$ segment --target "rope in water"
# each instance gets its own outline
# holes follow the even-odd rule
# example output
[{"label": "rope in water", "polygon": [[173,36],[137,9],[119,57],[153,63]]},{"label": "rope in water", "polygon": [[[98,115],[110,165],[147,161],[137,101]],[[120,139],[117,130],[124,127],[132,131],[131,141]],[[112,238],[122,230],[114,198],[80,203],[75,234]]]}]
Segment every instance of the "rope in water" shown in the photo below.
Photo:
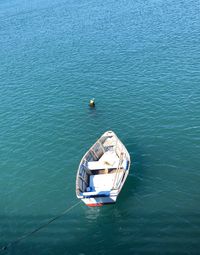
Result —
[{"label": "rope in water", "polygon": [[30,236],[42,229],[44,228],[51,223],[64,215],[68,212],[72,210],[74,208],[79,204],[82,202],[81,201],[77,202],[77,203],[73,205],[69,208],[64,211],[59,215],[51,219],[46,223],[40,226],[34,230],[15,240],[7,244],[7,245],[0,248],[0,251],[4,251],[8,249],[8,248],[24,239],[25,239]]}]

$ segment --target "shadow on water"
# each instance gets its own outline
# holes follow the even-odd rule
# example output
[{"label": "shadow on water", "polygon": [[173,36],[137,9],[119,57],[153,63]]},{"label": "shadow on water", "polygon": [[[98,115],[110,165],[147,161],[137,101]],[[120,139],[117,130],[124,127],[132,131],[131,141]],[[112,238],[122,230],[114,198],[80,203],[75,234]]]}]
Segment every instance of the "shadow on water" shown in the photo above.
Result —
[{"label": "shadow on water", "polygon": [[[144,213],[140,215],[134,215],[132,219],[127,219],[123,213],[116,210],[116,206],[109,206],[102,208],[85,208],[79,212],[79,219],[75,215],[70,218],[66,216],[39,232],[12,246],[5,251],[0,252],[0,254],[91,254],[91,249],[97,254],[130,254],[198,254],[200,247],[200,213],[185,214],[177,214],[161,212],[159,213]],[[2,239],[12,240],[22,236],[51,217],[50,215],[33,217],[29,216],[0,216],[1,234],[0,245],[4,247],[5,243]],[[84,218],[84,213],[96,214],[96,209],[100,217],[87,219]],[[18,227],[15,230],[16,222]]]},{"label": "shadow on water", "polygon": [[138,175],[141,173],[144,173],[145,175],[145,167],[148,163],[143,155],[145,153],[142,148],[138,147],[138,145],[131,139],[127,139],[129,140],[124,140],[124,143],[129,153],[131,158],[131,162],[130,175],[134,174],[135,175],[137,176]]},{"label": "shadow on water", "polygon": [[129,200],[133,195],[134,197],[143,185],[142,181],[143,177],[144,176],[148,174],[146,168],[148,164],[147,160],[143,157],[144,153],[141,148],[138,147],[133,141],[129,139],[130,140],[124,141],[124,144],[126,144],[126,147],[130,155],[131,161],[130,171],[124,186],[122,190],[119,198],[123,200],[124,201]]}]

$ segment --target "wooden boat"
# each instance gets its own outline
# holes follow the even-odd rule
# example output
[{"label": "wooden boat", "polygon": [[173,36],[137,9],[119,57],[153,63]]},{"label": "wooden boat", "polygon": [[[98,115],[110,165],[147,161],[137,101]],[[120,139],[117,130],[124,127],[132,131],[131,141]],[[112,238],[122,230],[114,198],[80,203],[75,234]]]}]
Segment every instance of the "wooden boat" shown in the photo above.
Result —
[{"label": "wooden boat", "polygon": [[81,199],[86,205],[91,206],[100,206],[106,204],[110,204],[115,203],[120,192],[124,184],[130,169],[130,156],[126,148],[113,131],[106,131],[86,153],[83,157],[81,161],[77,172],[76,183],[76,194],[77,198]]}]

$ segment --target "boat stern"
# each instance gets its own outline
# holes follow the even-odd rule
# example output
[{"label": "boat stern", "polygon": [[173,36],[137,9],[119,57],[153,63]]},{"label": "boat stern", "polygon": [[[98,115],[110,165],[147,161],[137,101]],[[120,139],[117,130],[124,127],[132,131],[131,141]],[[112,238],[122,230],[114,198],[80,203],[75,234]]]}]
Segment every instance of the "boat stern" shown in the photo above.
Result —
[{"label": "boat stern", "polygon": [[106,205],[110,204],[114,204],[116,202],[117,198],[117,196],[113,197],[96,197],[86,198],[82,198],[82,200],[87,206],[94,207]]}]

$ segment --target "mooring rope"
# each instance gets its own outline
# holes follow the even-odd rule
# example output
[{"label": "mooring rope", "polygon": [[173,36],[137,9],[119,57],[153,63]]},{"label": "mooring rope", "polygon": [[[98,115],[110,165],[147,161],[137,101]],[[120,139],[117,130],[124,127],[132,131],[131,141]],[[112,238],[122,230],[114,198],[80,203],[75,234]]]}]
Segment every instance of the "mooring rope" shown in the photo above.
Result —
[{"label": "mooring rope", "polygon": [[70,211],[79,204],[82,202],[80,201],[78,202],[70,207],[70,208],[67,209],[57,216],[51,219],[46,223],[40,226],[34,230],[28,233],[13,241],[12,241],[5,246],[1,247],[0,250],[0,251],[4,251],[8,249],[8,248],[24,239],[25,239],[30,236],[34,234],[40,230],[44,228],[51,223],[64,215],[68,212]]}]

